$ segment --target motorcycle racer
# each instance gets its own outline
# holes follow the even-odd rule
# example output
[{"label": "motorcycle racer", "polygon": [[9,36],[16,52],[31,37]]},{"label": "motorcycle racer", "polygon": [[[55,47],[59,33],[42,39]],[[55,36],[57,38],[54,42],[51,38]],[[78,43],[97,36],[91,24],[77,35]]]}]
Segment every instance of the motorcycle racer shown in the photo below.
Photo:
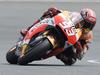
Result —
[{"label": "motorcycle racer", "polygon": [[[80,60],[82,59],[84,55],[87,51],[89,49],[88,44],[89,43],[93,40],[93,33],[92,31],[96,23],[96,18],[95,13],[92,9],[86,8],[84,9],[83,9],[79,12],[73,12],[65,11],[68,13],[71,20],[74,24],[76,28],[81,28],[82,30],[82,34],[78,42],[74,45],[70,46],[70,43],[69,45],[70,47],[69,48],[65,48],[64,52],[61,53],[56,56],[56,57],[66,64],[66,65],[70,65],[75,63],[76,62],[76,58],[78,58]],[[56,15],[62,12],[65,12],[56,8],[50,8],[45,12],[44,13],[40,19],[36,20],[33,24],[33,25],[24,30],[21,31],[21,33],[24,37],[25,35],[29,29],[37,23],[44,19],[45,18],[51,18]],[[67,53],[68,49],[72,51],[69,53],[70,54],[72,53],[73,54],[72,57],[65,56],[68,55],[68,51]]]}]

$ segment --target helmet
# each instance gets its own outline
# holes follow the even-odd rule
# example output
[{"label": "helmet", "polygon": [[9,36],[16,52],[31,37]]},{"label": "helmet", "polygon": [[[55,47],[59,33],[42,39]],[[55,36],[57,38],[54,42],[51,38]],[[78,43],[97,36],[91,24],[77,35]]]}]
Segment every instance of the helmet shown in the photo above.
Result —
[{"label": "helmet", "polygon": [[86,8],[87,9],[82,9],[80,13],[83,18],[83,19],[85,23],[83,26],[83,28],[85,28],[91,30],[93,29],[96,23],[96,17],[95,13],[92,9]]}]

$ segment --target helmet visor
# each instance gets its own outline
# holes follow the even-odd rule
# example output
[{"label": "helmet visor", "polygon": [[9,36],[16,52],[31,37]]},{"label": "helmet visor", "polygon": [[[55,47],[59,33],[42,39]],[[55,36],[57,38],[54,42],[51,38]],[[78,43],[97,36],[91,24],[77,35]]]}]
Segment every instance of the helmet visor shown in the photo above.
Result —
[{"label": "helmet visor", "polygon": [[89,30],[92,30],[94,28],[94,24],[92,24],[87,21],[85,21],[85,25],[82,27]]}]

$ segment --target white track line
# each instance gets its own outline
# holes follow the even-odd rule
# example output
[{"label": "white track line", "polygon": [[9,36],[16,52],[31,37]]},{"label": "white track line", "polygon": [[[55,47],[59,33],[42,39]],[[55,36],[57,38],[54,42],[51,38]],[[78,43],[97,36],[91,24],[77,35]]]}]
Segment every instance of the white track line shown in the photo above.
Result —
[{"label": "white track line", "polygon": [[100,61],[98,60],[87,60],[87,62],[96,64],[100,64]]}]

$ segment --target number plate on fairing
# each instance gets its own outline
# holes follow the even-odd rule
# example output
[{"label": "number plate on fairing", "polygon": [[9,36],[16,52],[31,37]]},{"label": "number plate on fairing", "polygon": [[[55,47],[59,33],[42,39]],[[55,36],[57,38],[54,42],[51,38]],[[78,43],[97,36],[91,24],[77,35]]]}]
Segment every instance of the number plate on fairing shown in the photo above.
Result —
[{"label": "number plate on fairing", "polygon": [[68,24],[65,20],[64,22],[60,23],[59,24],[67,34],[68,36],[72,36],[75,35],[76,31],[75,32],[75,28],[76,27],[72,26],[71,22],[68,22]]}]

